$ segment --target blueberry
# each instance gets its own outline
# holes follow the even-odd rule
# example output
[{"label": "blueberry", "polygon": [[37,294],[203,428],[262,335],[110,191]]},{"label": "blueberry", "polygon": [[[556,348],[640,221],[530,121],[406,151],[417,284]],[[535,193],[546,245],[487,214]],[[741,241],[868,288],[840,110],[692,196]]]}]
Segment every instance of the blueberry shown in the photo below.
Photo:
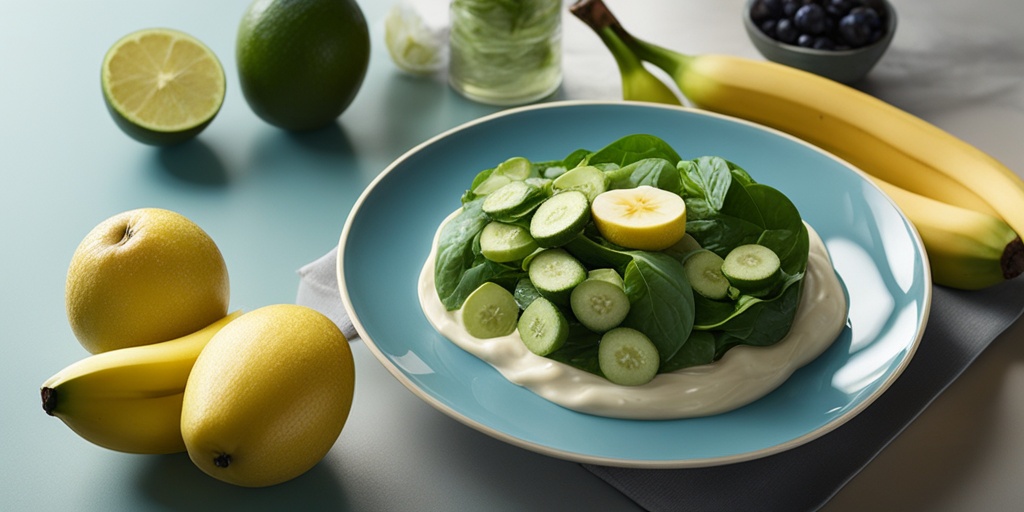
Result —
[{"label": "blueberry", "polygon": [[853,0],[826,0],[825,5],[825,9],[830,16],[837,18],[847,15],[855,5]]},{"label": "blueberry", "polygon": [[771,38],[775,38],[777,20],[773,19],[769,19],[760,23],[759,28],[764,34]]},{"label": "blueberry", "polygon": [[825,27],[822,33],[823,34],[832,36],[836,33],[838,21],[839,18],[835,18],[830,16],[826,16],[825,21]]},{"label": "blueberry", "polygon": [[756,22],[772,19],[778,19],[782,14],[782,4],[781,0],[756,0],[751,7],[751,18]]},{"label": "blueberry", "polygon": [[782,16],[788,18],[792,18],[796,12],[803,4],[802,0],[782,0]]},{"label": "blueberry", "polygon": [[873,29],[882,29],[881,17],[877,11],[870,7],[862,6],[854,8],[850,12],[850,14],[855,14],[859,16],[863,16],[866,23]]},{"label": "blueberry", "polygon": [[815,38],[816,37],[810,34],[803,33],[798,36],[797,43],[798,46],[806,48],[812,48]]},{"label": "blueberry", "polygon": [[792,44],[796,42],[799,35],[799,31],[791,20],[787,18],[783,18],[778,21],[775,31],[777,40],[787,44]]},{"label": "blueberry", "polygon": [[835,50],[836,46],[834,41],[830,38],[826,36],[820,36],[815,38],[811,47],[815,49],[822,50]]},{"label": "blueberry", "polygon": [[826,12],[819,4],[807,4],[799,8],[796,12],[793,19],[795,25],[801,32],[813,35],[821,34],[826,28]]},{"label": "blueberry", "polygon": [[854,48],[865,45],[873,32],[864,15],[860,13],[852,12],[839,19],[839,33],[848,44]]}]

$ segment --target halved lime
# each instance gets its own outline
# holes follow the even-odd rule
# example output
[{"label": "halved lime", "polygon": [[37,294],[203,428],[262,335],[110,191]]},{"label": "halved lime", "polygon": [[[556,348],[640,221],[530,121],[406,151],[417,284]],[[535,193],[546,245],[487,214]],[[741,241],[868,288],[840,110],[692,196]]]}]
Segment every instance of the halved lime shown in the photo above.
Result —
[{"label": "halved lime", "polygon": [[208,125],[220,110],[225,95],[226,83],[222,65],[214,53],[196,38],[177,30],[162,28],[148,28],[131,33],[118,40],[108,51],[102,63],[101,81],[105,102],[117,125],[126,133],[140,142],[156,145],[172,145],[194,137]]},{"label": "halved lime", "polygon": [[411,0],[398,0],[386,14],[384,29],[385,44],[394,64],[403,71],[417,75],[428,75],[440,70],[445,64],[447,45],[447,35],[444,30],[430,25]]}]

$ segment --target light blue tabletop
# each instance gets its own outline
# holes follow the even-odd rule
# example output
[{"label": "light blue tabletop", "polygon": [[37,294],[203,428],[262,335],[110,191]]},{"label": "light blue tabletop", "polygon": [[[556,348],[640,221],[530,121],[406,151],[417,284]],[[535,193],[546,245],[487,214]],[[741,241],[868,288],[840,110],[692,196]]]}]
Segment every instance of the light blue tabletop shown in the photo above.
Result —
[{"label": "light blue tabletop", "polygon": [[[132,456],[93,446],[40,409],[38,386],[60,368],[87,355],[71,334],[64,311],[64,278],[72,253],[90,228],[119,211],[142,207],[172,208],[195,221],[217,241],[230,269],[232,310],[296,301],[297,269],[335,247],[348,211],[364,187],[397,156],[435,134],[499,109],[473,103],[450,91],[443,78],[413,78],[396,71],[383,46],[383,16],[392,1],[360,0],[371,27],[373,50],[369,73],[358,96],[336,125],[313,133],[289,134],[264,123],[251,112],[239,91],[234,58],[235,30],[248,0],[186,1],[4,2],[0,14],[0,241],[0,336],[5,349],[0,361],[0,457],[5,473],[0,482],[0,510],[264,510],[327,508],[333,510],[635,510],[637,505],[581,466],[511,446],[462,425],[416,398],[387,373],[360,342],[354,345],[358,376],[355,408],[336,446],[322,463],[298,479],[276,487],[252,490],[221,484],[197,470],[185,455]],[[836,511],[891,505],[895,494],[901,509],[978,510],[1024,501],[1015,473],[1024,459],[1022,394],[1024,390],[1024,328],[1019,321],[950,391],[826,508]],[[1017,32],[1022,10],[1014,0],[987,0],[969,4],[947,0],[940,2],[897,2],[902,25],[890,53],[864,88],[968,139],[1018,171],[1024,170],[1024,151],[1019,143],[1024,120],[1024,44]],[[99,87],[100,60],[111,44],[126,33],[155,25],[188,31],[214,49],[228,73],[228,94],[218,118],[196,141],[167,150],[140,145],[120,132],[105,110]],[[687,51],[731,53],[758,58],[738,22],[743,0],[647,1],[605,0],[627,25],[641,29],[652,40]],[[619,96],[618,75],[610,57],[587,27],[565,16],[565,83],[552,99],[614,99]],[[934,476],[958,471],[941,486],[887,486],[912,469]],[[987,440],[961,447],[945,433],[952,417],[958,434],[983,429]],[[907,62],[932,57],[924,73],[907,73]],[[1007,398],[978,403],[980,392]],[[930,461],[925,469],[906,460]]]}]

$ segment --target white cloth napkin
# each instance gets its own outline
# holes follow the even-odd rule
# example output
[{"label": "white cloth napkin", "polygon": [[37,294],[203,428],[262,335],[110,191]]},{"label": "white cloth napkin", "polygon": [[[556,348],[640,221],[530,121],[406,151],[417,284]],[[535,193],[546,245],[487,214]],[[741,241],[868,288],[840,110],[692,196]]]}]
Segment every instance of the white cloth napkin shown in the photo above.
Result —
[{"label": "white cloth napkin", "polygon": [[[1024,279],[1018,279],[978,292],[969,292],[936,287],[928,324],[920,347],[905,372],[879,399],[851,421],[821,438],[786,452],[747,462],[715,467],[694,469],[628,469],[585,464],[586,468],[615,487],[644,508],[653,512],[686,510],[715,511],[798,511],[819,509],[879,453],[976,359],[978,355],[1024,312]],[[319,310],[334,320],[351,341],[358,336],[341,301],[336,274],[337,252],[337,248],[301,268],[297,303]]]},{"label": "white cloth napkin", "polygon": [[297,304],[307,306],[317,310],[326,315],[336,323],[349,341],[358,339],[358,334],[341,300],[337,275],[337,254],[338,248],[334,247],[326,254],[299,269],[300,283],[296,300]]}]

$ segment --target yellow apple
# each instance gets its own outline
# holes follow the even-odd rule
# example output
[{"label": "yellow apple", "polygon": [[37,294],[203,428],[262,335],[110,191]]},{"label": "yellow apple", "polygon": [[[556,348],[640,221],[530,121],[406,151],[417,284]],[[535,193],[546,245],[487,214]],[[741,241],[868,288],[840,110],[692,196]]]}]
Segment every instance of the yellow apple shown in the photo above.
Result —
[{"label": "yellow apple", "polygon": [[66,284],[66,309],[71,328],[80,342],[89,352],[94,353],[170,340],[192,333],[226,315],[229,301],[229,283],[226,265],[221,252],[210,236],[191,220],[176,212],[155,208],[143,208],[120,213],[104,221],[91,230],[76,249],[69,267]]}]

